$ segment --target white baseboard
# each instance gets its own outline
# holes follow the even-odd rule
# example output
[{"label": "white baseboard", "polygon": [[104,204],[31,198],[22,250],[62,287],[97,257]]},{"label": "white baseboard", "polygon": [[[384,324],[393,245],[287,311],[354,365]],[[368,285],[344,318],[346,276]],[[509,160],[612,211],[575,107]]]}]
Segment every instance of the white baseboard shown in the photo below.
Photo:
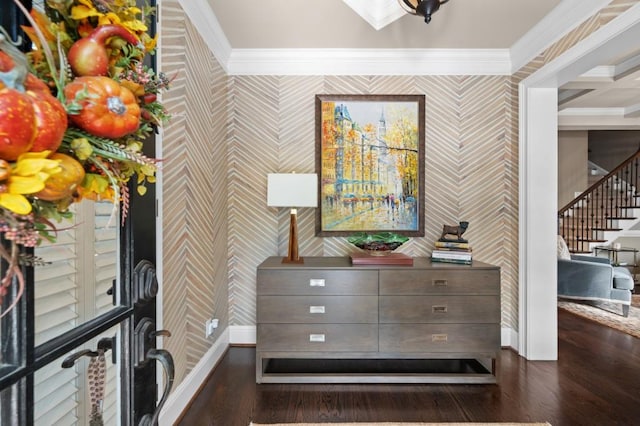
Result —
[{"label": "white baseboard", "polygon": [[170,395],[161,412],[159,419],[159,426],[168,426],[173,425],[188,405],[202,384],[208,377],[211,371],[221,359],[229,346],[229,327],[222,332],[220,336],[213,345],[205,354],[191,371],[177,387],[173,391]]},{"label": "white baseboard", "polygon": [[256,345],[256,326],[230,326],[229,339],[231,345],[235,344],[240,345]]},{"label": "white baseboard", "polygon": [[517,352],[519,351],[519,339],[518,332],[511,328],[503,327],[501,330],[501,343],[502,347],[509,347],[513,349]]}]

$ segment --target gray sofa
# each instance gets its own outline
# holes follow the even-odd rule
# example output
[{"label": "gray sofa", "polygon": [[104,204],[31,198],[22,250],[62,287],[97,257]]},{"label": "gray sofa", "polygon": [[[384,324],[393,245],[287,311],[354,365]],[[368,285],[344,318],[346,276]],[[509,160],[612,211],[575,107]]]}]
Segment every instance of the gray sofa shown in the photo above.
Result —
[{"label": "gray sofa", "polygon": [[632,292],[634,288],[634,282],[633,277],[628,269],[624,267],[613,267],[607,258],[575,255],[571,255],[571,260],[558,259],[558,297],[563,298],[590,301],[603,301],[621,304],[623,315],[628,316]]}]

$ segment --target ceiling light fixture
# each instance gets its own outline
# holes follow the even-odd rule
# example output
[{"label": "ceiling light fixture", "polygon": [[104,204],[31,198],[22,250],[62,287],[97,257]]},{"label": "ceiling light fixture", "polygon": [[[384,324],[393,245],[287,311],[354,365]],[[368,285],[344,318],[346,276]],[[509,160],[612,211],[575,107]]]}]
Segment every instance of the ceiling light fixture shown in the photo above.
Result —
[{"label": "ceiling light fixture", "polygon": [[441,5],[448,2],[450,0],[398,0],[399,4],[409,13],[415,15],[423,16],[426,23],[428,24],[431,20],[432,14],[438,11]]}]

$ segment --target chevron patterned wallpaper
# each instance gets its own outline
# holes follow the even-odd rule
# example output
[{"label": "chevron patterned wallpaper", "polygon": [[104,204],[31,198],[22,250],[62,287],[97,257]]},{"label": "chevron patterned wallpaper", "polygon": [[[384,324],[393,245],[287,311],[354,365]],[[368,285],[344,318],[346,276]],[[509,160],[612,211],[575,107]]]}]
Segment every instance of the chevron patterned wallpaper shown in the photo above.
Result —
[{"label": "chevron patterned wallpaper", "polygon": [[[476,259],[500,265],[503,269],[503,323],[514,327],[517,314],[515,292],[514,252],[508,237],[517,221],[517,192],[505,193],[504,189],[513,186],[511,146],[510,78],[501,76],[383,77],[360,76],[338,77],[281,77],[243,76],[232,77],[229,109],[233,114],[229,143],[229,266],[230,316],[232,325],[255,325],[255,269],[268,255],[286,255],[288,236],[288,210],[266,207],[266,174],[272,172],[311,172],[315,171],[314,98],[315,94],[424,94],[426,98],[425,189],[425,217],[426,237],[414,239],[401,250],[414,256],[428,256],[444,224],[453,224],[466,219],[472,224],[466,234],[473,246]],[[298,226],[301,255],[347,255],[352,248],[343,237],[315,237],[314,209],[300,209]]]},{"label": "chevron patterned wallpaper", "polygon": [[163,133],[162,175],[163,189],[163,327],[171,331],[172,336],[164,339],[164,345],[173,355],[176,368],[175,387],[211,347],[213,342],[204,338],[204,325],[206,320],[214,316],[220,320],[220,331],[228,327],[227,236],[227,146],[225,142],[227,129],[227,108],[226,103],[228,78],[213,56],[196,30],[185,18],[176,1],[162,1],[162,70],[170,76],[175,76],[171,88],[163,98],[173,118]]},{"label": "chevron patterned wallpaper", "polygon": [[[164,342],[176,361],[176,387],[214,343],[203,338],[203,322],[212,315],[221,319],[221,325],[255,325],[255,268],[267,256],[286,254],[288,234],[288,211],[266,207],[266,175],[270,172],[314,172],[314,94],[425,94],[426,102],[425,238],[414,238],[400,250],[415,256],[428,256],[443,224],[468,219],[471,224],[467,234],[477,259],[502,266],[502,326],[518,330],[518,83],[640,0],[615,0],[511,76],[422,76],[416,77],[352,76],[346,77],[324,76],[298,77],[258,76],[227,77],[176,1],[164,0],[161,4],[162,70],[176,76],[171,89],[163,98],[174,118],[163,133],[163,307],[164,326],[174,334]],[[346,255],[351,248],[344,238],[315,238],[313,209],[300,209],[298,219],[301,255]]]}]

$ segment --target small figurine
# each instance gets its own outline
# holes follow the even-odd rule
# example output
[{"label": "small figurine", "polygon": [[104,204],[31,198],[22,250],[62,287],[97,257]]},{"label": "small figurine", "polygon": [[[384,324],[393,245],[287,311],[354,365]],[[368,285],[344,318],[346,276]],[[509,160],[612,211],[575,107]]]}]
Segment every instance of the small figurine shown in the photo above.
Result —
[{"label": "small figurine", "polygon": [[[469,242],[461,237],[468,227],[469,222],[465,221],[460,221],[458,226],[443,225],[443,229],[442,234],[439,241],[446,242],[462,242],[467,243],[465,242]],[[446,236],[450,236],[455,235],[456,237],[455,239],[449,238]]]}]

